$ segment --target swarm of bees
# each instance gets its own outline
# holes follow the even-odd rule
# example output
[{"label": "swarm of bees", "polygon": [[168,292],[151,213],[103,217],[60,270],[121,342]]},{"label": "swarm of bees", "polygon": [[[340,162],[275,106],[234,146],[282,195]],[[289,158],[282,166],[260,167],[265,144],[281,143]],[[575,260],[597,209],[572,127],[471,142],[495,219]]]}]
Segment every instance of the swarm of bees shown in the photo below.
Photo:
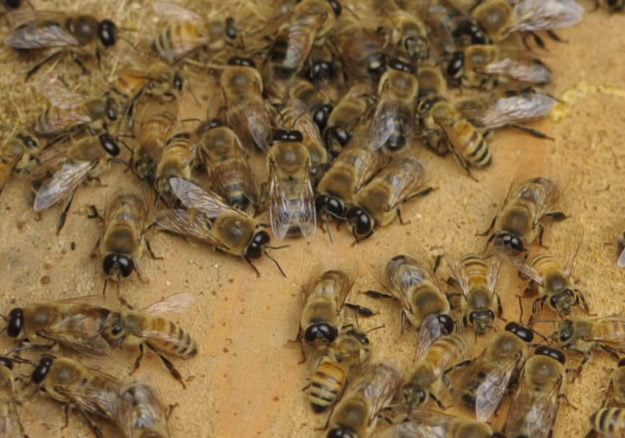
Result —
[{"label": "swarm of bees", "polygon": [[[575,0],[448,0],[404,1],[278,0],[269,17],[249,6],[261,25],[254,26],[221,10],[209,13],[155,0],[146,6],[159,25],[158,33],[139,35],[104,16],[36,9],[17,0],[3,2],[9,29],[4,45],[29,66],[23,78],[46,103],[33,120],[7,128],[0,150],[0,195],[12,176],[30,179],[35,193],[33,209],[37,214],[63,203],[56,232],[62,232],[76,191],[118,165],[133,173],[135,185],[115,187],[103,206],[89,205],[88,218],[100,220],[103,232],[92,254],[102,265],[103,294],[115,283],[119,307],[91,297],[23,304],[6,313],[6,334],[19,345],[0,359],[0,436],[25,438],[27,432],[20,421],[16,365],[33,368],[29,380],[47,396],[81,412],[98,438],[102,436],[94,417],[112,422],[126,438],[169,437],[168,415],[157,391],[146,382],[112,376],[55,351],[108,359],[116,347],[137,347],[136,371],[146,351],[154,353],[183,388],[187,383],[170,358],[189,359],[198,355],[198,345],[189,333],[165,315],[185,310],[193,301],[192,294],[178,293],[140,310],[126,302],[122,280],[134,274],[143,281],[141,263],[145,252],[157,260],[147,236],[153,229],[188,238],[244,260],[259,277],[256,261],[266,257],[287,277],[273,252],[315,235],[318,225],[332,242],[332,223],[347,225],[356,245],[395,222],[403,223],[402,206],[424,196],[436,196],[435,173],[425,163],[449,155],[459,163],[458,176],[479,185],[479,175],[499,158],[491,148],[495,130],[512,127],[542,140],[555,140],[529,124],[548,115],[558,101],[546,90],[554,79],[550,68],[530,47],[545,48],[544,36],[561,41],[555,30],[581,23],[585,9]],[[485,236],[486,250],[445,258],[452,275],[443,287],[437,275],[440,259],[432,263],[417,254],[395,254],[382,269],[371,268],[382,290],[363,291],[366,297],[388,302],[387,312],[401,311],[401,334],[417,331],[416,355],[411,368],[400,370],[388,360],[373,360],[375,349],[357,318],[374,318],[377,312],[349,301],[358,269],[335,267],[313,274],[304,289],[304,305],[297,335],[305,362],[311,350],[309,400],[314,413],[327,413],[327,438],[367,438],[379,429],[385,437],[551,437],[570,370],[578,374],[593,352],[602,350],[617,358],[625,353],[625,317],[591,315],[587,299],[570,275],[582,238],[564,261],[549,252],[542,244],[546,224],[568,218],[555,207],[564,185],[549,175],[515,178]],[[592,433],[615,438],[625,432],[624,358],[612,374],[605,403],[591,418]],[[528,323],[507,321],[497,286],[502,265],[512,265],[527,282],[526,294],[535,298]],[[200,106],[196,93],[198,77],[215,84],[204,118],[184,118],[183,103],[189,96]],[[79,66],[76,75],[93,75],[96,86],[86,91],[49,67],[67,58]],[[545,304],[559,317],[557,330],[547,338],[532,327]],[[492,421],[506,396],[512,405],[499,431]],[[475,337],[489,335],[485,349],[473,358],[469,332]],[[625,8],[623,1],[596,0],[594,5],[617,13]],[[54,350],[33,361],[19,355],[25,348]],[[442,411],[453,405],[464,406],[473,416],[456,416]],[[568,354],[581,356],[578,369],[566,369]],[[617,262],[625,267],[625,249]]]}]

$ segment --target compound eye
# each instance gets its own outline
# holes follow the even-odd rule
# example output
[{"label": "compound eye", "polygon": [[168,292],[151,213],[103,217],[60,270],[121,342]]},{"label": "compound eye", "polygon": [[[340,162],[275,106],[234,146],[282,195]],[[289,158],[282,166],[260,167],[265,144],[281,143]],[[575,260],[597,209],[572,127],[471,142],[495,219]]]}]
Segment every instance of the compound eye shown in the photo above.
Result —
[{"label": "compound eye", "polygon": [[334,67],[332,63],[322,60],[318,60],[313,62],[313,66],[311,70],[310,79],[314,80],[317,79],[331,78],[336,76],[336,72]]},{"label": "compound eye", "polygon": [[243,58],[236,56],[232,56],[232,57],[228,59],[227,64],[236,66],[241,65],[241,59]]},{"label": "compound eye", "polygon": [[329,0],[329,2],[334,12],[336,17],[338,17],[340,16],[342,12],[342,8],[339,2],[335,0]]},{"label": "compound eye", "polygon": [[326,126],[331,112],[332,112],[333,108],[331,105],[327,104],[323,105],[316,110],[313,115],[313,119],[319,130],[319,132],[323,132]]},{"label": "compound eye", "polygon": [[373,230],[373,221],[368,214],[362,212],[358,216],[355,223],[355,230],[357,235],[363,236],[371,234]]},{"label": "compound eye", "polygon": [[516,251],[520,253],[521,252],[524,250],[524,246],[522,240],[516,237],[512,237],[510,241],[510,246]]},{"label": "compound eye", "polygon": [[117,266],[117,255],[115,254],[109,254],[104,258],[103,263],[103,267],[104,271],[107,275],[111,275],[114,266]]},{"label": "compound eye", "polygon": [[351,432],[338,428],[334,428],[328,433],[327,438],[354,438],[354,436]]},{"label": "compound eye", "polygon": [[270,237],[268,233],[264,231],[258,231],[260,232],[256,233],[253,239],[254,242],[260,245],[264,245],[269,243],[270,241]]},{"label": "compound eye", "polygon": [[344,208],[340,201],[337,199],[332,197],[328,197],[326,205],[326,209],[329,213],[338,218],[343,218],[344,214]]},{"label": "compound eye", "polygon": [[325,323],[324,323],[311,326],[306,330],[305,335],[305,340],[309,342],[314,342],[320,340],[329,342],[333,342],[337,338],[338,334],[337,328]]},{"label": "compound eye", "polygon": [[257,259],[261,257],[262,251],[261,253],[261,248],[258,243],[255,242],[251,242],[246,251],[246,256],[250,259]]},{"label": "compound eye", "polygon": [[230,17],[229,17],[225,19],[226,29],[226,35],[229,39],[233,40],[237,38],[238,34],[236,27],[234,18]]},{"label": "compound eye", "polygon": [[562,351],[546,346],[540,346],[536,348],[535,353],[537,355],[542,355],[550,357],[564,365],[566,359]]},{"label": "compound eye", "polygon": [[113,325],[111,330],[111,334],[114,336],[119,336],[122,332],[122,326],[120,321],[116,321]]},{"label": "compound eye", "polygon": [[453,78],[457,78],[463,70],[464,62],[464,52],[455,52],[452,57],[447,67],[447,75]]},{"label": "compound eye", "polygon": [[287,141],[289,138],[289,131],[285,130],[277,129],[279,130],[274,130],[273,135],[273,141]]},{"label": "compound eye", "polygon": [[303,140],[303,136],[301,132],[296,130],[291,130],[286,132],[288,132],[288,141],[295,142],[302,142]]},{"label": "compound eye", "polygon": [[209,123],[209,129],[213,129],[219,127],[224,126],[224,122],[222,120],[218,119],[212,119]]},{"label": "compound eye", "polygon": [[40,361],[38,365],[32,375],[32,381],[36,384],[41,383],[48,373],[52,364],[54,359],[50,357],[43,357]]},{"label": "compound eye", "polygon": [[393,59],[389,61],[389,67],[395,70],[396,70],[408,73],[415,73],[415,69],[413,65],[409,63],[404,62],[398,59]]},{"label": "compound eye", "polygon": [[236,56],[231,58],[231,60],[234,59],[236,60],[234,65],[244,66],[249,67],[255,68],[256,66],[255,62],[251,59],[247,58],[237,57]]},{"label": "compound eye", "polygon": [[493,311],[488,309],[487,314],[488,319],[493,320],[495,319],[495,315]]},{"label": "compound eye", "polygon": [[111,135],[107,134],[101,134],[98,138],[102,147],[106,153],[112,156],[118,156],[120,153],[120,149],[116,142]]},{"label": "compound eye", "polygon": [[13,369],[13,362],[10,358],[6,357],[0,356],[0,366],[2,366],[9,369]]},{"label": "compound eye", "polygon": [[105,19],[100,22],[98,32],[100,39],[102,43],[105,47],[109,47],[115,44],[117,39],[116,38],[116,31],[117,31],[115,23],[109,19]]},{"label": "compound eye", "polygon": [[106,115],[109,120],[117,120],[117,103],[115,99],[111,98],[107,98],[106,103]]},{"label": "compound eye", "polygon": [[561,301],[561,297],[559,295],[555,295],[550,298],[550,305],[554,308],[556,308],[558,303]]},{"label": "compound eye", "polygon": [[173,83],[174,88],[179,91],[183,91],[182,90],[184,86],[184,80],[181,76],[176,73],[174,76]]},{"label": "compound eye", "polygon": [[351,138],[351,134],[346,130],[342,128],[333,128],[333,137],[338,141],[341,146],[345,146],[350,140]]},{"label": "compound eye", "polygon": [[8,336],[15,338],[19,335],[22,330],[23,326],[24,315],[23,314],[23,310],[19,308],[14,308],[16,309],[11,310],[9,314],[9,320],[8,324],[7,331]]},{"label": "compound eye", "polygon": [[453,332],[455,324],[454,320],[448,315],[442,314],[437,316],[437,318],[442,327],[443,330],[442,330],[444,334],[450,334]]},{"label": "compound eye", "polygon": [[29,136],[25,135],[27,136],[20,136],[21,139],[24,144],[29,148],[33,149],[38,147],[38,143],[37,142],[33,137]]},{"label": "compound eye", "polygon": [[133,260],[127,256],[121,255],[117,257],[117,261],[119,268],[123,277],[127,277],[135,270],[135,266]]}]

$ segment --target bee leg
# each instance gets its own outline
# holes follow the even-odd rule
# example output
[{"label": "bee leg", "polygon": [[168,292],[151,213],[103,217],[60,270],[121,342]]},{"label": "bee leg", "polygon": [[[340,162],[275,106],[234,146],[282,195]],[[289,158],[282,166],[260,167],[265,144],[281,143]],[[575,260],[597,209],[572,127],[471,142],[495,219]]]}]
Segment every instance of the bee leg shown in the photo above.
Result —
[{"label": "bee leg", "polygon": [[550,211],[545,214],[545,216],[546,216],[557,222],[562,221],[568,218],[568,216],[564,213],[560,211]]},{"label": "bee leg", "polygon": [[133,369],[131,372],[132,375],[138,368],[139,368],[144,355],[144,346],[145,345],[141,344],[139,346],[139,354],[135,360],[134,364]]},{"label": "bee leg", "polygon": [[446,410],[447,408],[434,394],[430,393],[429,395],[430,397],[437,405],[441,410]]},{"label": "bee leg", "polygon": [[360,315],[365,317],[369,317],[377,314],[369,308],[350,303],[345,303],[344,305],[348,308],[354,311]]},{"label": "bee leg", "polygon": [[622,354],[625,352],[622,350],[618,349],[605,345],[601,345],[600,348],[602,349],[616,360],[618,361],[620,358],[620,354]]},{"label": "bee leg", "polygon": [[259,279],[261,275],[259,271],[254,265],[249,258],[244,256],[244,259],[249,266],[254,270],[258,278],[259,276]]},{"label": "bee leg", "polygon": [[437,270],[440,266],[443,256],[440,254],[436,256],[434,263],[433,269],[432,273],[436,274]]},{"label": "bee leg", "polygon": [[555,41],[562,42],[568,42],[564,40],[563,40],[559,37],[555,31],[552,30],[548,30],[546,31],[549,37]]},{"label": "bee leg", "polygon": [[518,124],[514,123],[511,123],[506,125],[508,127],[517,129],[525,132],[533,136],[538,138],[552,140],[552,141],[556,140],[553,137],[549,136],[541,131],[534,129]]},{"label": "bee leg", "polygon": [[[483,237],[489,234],[493,229],[494,228],[497,217],[498,216],[494,216],[491,223],[489,227],[485,232],[481,233],[476,233],[476,236],[480,236]],[[494,235],[492,235],[489,239],[489,243],[494,237]]]},{"label": "bee leg", "polygon": [[179,371],[175,367],[173,364],[167,357],[160,353],[153,347],[149,343],[145,343],[149,348],[157,354],[170,373],[174,378],[180,382],[184,389],[186,389],[186,386]]},{"label": "bee leg", "polygon": [[34,66],[27,72],[26,76],[25,81],[28,81],[42,66],[51,61],[61,54],[64,50],[57,50],[57,51],[52,53],[52,54],[45,58]]},{"label": "bee leg", "polygon": [[151,247],[149,240],[145,239],[146,247],[147,248],[150,255],[154,260],[162,260],[165,258],[158,256],[156,256]]},{"label": "bee leg", "polygon": [[377,299],[391,299],[396,300],[397,298],[391,294],[372,290],[368,290],[363,292],[362,293],[372,298]]},{"label": "bee leg", "polygon": [[84,418],[88,424],[94,434],[97,438],[104,438],[104,436],[99,428],[95,423],[88,415],[85,411],[81,410],[81,414],[82,413]]},{"label": "bee leg", "polygon": [[590,309],[588,305],[584,295],[581,291],[576,289],[577,294],[581,303],[582,308],[588,315],[595,316],[596,314],[590,312]]},{"label": "bee leg", "polygon": [[72,193],[67,203],[60,216],[59,221],[57,228],[56,234],[58,235],[66,222],[67,214],[71,206],[74,196],[75,192],[72,192]]},{"label": "bee leg", "polygon": [[[81,68],[82,74],[88,75],[91,73],[90,72],[86,67],[82,61],[76,54],[72,53],[72,59],[74,63],[75,63]],[[99,64],[99,59],[98,62]]]},{"label": "bee leg", "polygon": [[533,326],[534,321],[536,314],[538,311],[538,305],[540,302],[541,306],[541,311],[544,307],[544,299],[547,297],[539,297],[534,300],[534,301],[532,305],[532,313],[528,324],[530,327]]},{"label": "bee leg", "polygon": [[87,214],[87,218],[90,219],[98,219],[103,220],[103,218],[99,213],[95,205],[90,205],[86,208],[91,212]]}]

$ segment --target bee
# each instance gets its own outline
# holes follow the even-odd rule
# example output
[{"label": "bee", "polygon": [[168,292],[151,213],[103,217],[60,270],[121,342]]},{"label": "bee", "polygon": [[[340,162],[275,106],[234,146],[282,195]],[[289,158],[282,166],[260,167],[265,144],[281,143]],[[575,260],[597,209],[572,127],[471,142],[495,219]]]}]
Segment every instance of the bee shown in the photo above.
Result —
[{"label": "bee", "polygon": [[472,176],[470,167],[482,168],[490,166],[492,159],[491,151],[486,140],[481,132],[458,112],[452,104],[444,97],[438,94],[430,94],[420,101],[418,111],[425,137],[426,144],[438,154],[443,155],[450,150],[458,162],[465,170],[469,176]]},{"label": "bee", "polygon": [[109,19],[99,20],[95,17],[90,15],[77,15],[54,11],[29,11],[23,13],[18,24],[5,39],[5,45],[20,53],[31,53],[54,49],[51,53],[29,70],[26,76],[26,81],[44,65],[63,53],[70,52],[85,72],[86,68],[77,57],[77,53],[83,54],[91,47],[95,47],[95,56],[99,61],[101,48],[108,48],[116,44],[118,29],[114,22]]},{"label": "bee", "polygon": [[458,371],[458,377],[452,376],[452,387],[459,390],[454,393],[466,407],[474,411],[477,419],[486,422],[490,420],[498,408],[504,396],[508,393],[510,385],[518,375],[529,355],[529,346],[535,337],[531,329],[514,322],[509,322],[506,326],[504,331],[499,331],[492,336],[484,350],[463,369]]},{"label": "bee", "polygon": [[263,99],[263,82],[260,74],[256,68],[254,62],[250,59],[235,56],[228,59],[228,64],[221,75],[220,82],[226,108],[226,121],[235,131],[248,151],[253,151],[255,146],[263,152],[267,152],[271,136],[271,130],[273,126],[272,119]]},{"label": "bee", "polygon": [[431,65],[420,65],[417,74],[417,78],[419,85],[418,97],[421,99],[431,94],[436,94],[444,96],[447,94],[447,83],[441,71],[440,67]]},{"label": "bee", "polygon": [[519,90],[509,90],[499,93],[483,94],[463,99],[455,104],[457,110],[471,123],[477,127],[487,129],[495,129],[505,127],[511,127],[521,130],[539,138],[551,138],[539,131],[520,124],[526,122],[535,120],[548,115],[556,104],[558,100],[546,93],[532,88],[526,88]]},{"label": "bee", "polygon": [[490,231],[494,230],[488,241],[489,243],[494,240],[494,244],[497,251],[507,256],[514,257],[527,250],[526,247],[538,237],[540,245],[542,242],[542,235],[544,231],[544,227],[541,221],[547,217],[557,220],[562,220],[567,217],[564,213],[551,210],[559,195],[558,185],[550,179],[545,177],[535,177],[518,184],[512,183],[499,214],[494,218],[489,229],[482,235],[487,235]]},{"label": "bee", "polygon": [[345,218],[345,213],[354,200],[355,195],[362,186],[375,175],[378,171],[385,164],[386,160],[380,150],[373,149],[368,141],[368,126],[360,123],[354,130],[353,137],[348,147],[342,150],[330,168],[323,176],[317,187],[316,207],[320,218],[325,222],[332,218],[341,220]]},{"label": "bee", "polygon": [[[442,388],[442,376],[447,370],[461,366],[466,363],[465,357],[468,351],[468,345],[464,338],[458,334],[442,335],[430,345],[419,343],[417,350],[417,362],[408,380],[401,388],[404,405],[411,410],[425,403],[428,397],[432,398],[440,407],[442,404],[438,394]],[[435,317],[430,319],[436,321]]]},{"label": "bee", "polygon": [[310,389],[309,398],[313,410],[317,413],[323,412],[334,404],[339,399],[345,388],[349,379],[353,376],[357,369],[364,368],[368,360],[370,348],[370,343],[367,334],[356,328],[352,327],[340,334],[320,358],[315,365]]},{"label": "bee", "polygon": [[557,330],[553,333],[552,337],[560,347],[583,355],[579,368],[580,371],[584,364],[589,360],[594,349],[599,348],[616,357],[620,354],[625,353],[625,318],[617,315],[603,317],[566,319],[562,320]]},{"label": "bee", "polygon": [[20,420],[15,393],[15,380],[13,374],[14,360],[8,357],[0,356],[0,433],[2,437],[9,438],[23,438],[27,436]]},{"label": "bee", "polygon": [[94,98],[85,96],[68,89],[58,77],[39,83],[37,88],[48,101],[47,107],[39,116],[36,121],[33,132],[38,136],[51,137],[58,137],[81,128],[90,127],[107,128],[107,124],[114,123],[118,120],[118,101],[112,97]]},{"label": "bee", "polygon": [[311,82],[317,90],[323,90],[323,94],[333,103],[338,101],[345,83],[345,78],[341,70],[342,64],[337,58],[335,51],[330,49],[328,44],[318,47],[314,47],[311,51],[310,58],[307,64],[309,65],[303,73],[303,76]]},{"label": "bee", "polygon": [[146,384],[142,383],[131,382],[123,386],[120,391],[120,406],[118,422],[121,429],[127,438],[167,438],[171,437],[167,423],[167,414],[158,395],[154,389]]},{"label": "bee", "polygon": [[329,431],[326,438],[368,438],[376,427],[378,414],[389,405],[399,386],[400,378],[398,371],[390,365],[379,362],[368,367],[336,406],[329,419]]},{"label": "bee", "polygon": [[622,437],[625,433],[625,409],[614,407],[605,407],[598,410],[591,415],[590,420],[593,430],[586,435],[586,438],[588,438],[600,435],[609,438],[615,438]]},{"label": "bee", "polygon": [[416,15],[397,8],[397,9],[389,13],[387,18],[390,24],[390,38],[395,47],[397,54],[412,61],[419,62],[429,59],[429,44],[427,36],[427,29],[420,19]]},{"label": "bee", "polygon": [[521,52],[510,52],[502,51],[498,46],[490,45],[472,45],[462,50],[453,53],[447,67],[447,74],[452,81],[461,86],[486,89],[491,89],[496,86],[506,84],[545,85],[551,82],[552,71],[539,59]]},{"label": "bee", "polygon": [[584,14],[584,9],[580,4],[572,0],[524,0],[513,2],[506,0],[485,0],[472,10],[472,16],[493,42],[497,43],[505,39],[513,32],[528,32],[532,35],[539,46],[544,48],[544,43],[540,37],[533,32],[546,30],[554,39],[558,40],[557,36],[553,33],[553,29],[571,26],[580,22]]},{"label": "bee", "polygon": [[310,157],[310,172],[313,186],[316,187],[323,176],[330,166],[329,157],[318,129],[314,122],[310,113],[300,111],[296,106],[290,106],[282,109],[279,114],[279,118],[281,125],[297,131],[301,132],[303,138],[302,143],[308,150]]},{"label": "bee", "polygon": [[625,7],[625,2],[622,0],[594,0],[595,5],[595,9],[602,7],[609,10],[611,13],[624,11]]},{"label": "bee", "polygon": [[166,141],[172,134],[175,128],[178,117],[179,99],[165,99],[160,96],[144,96],[136,106],[134,117],[136,121],[133,125],[133,134],[138,144],[132,155],[132,167],[139,180],[155,185],[157,165],[161,160],[162,149]]},{"label": "bee", "polygon": [[223,50],[228,45],[232,45],[239,35],[234,17],[220,18],[214,17],[206,18],[195,12],[180,6],[166,2],[153,2],[152,8],[160,18],[169,22],[160,31],[151,44],[152,51],[171,64],[175,64],[185,57],[203,48],[207,48],[213,51]]},{"label": "bee", "polygon": [[355,84],[346,92],[330,114],[326,127],[323,131],[324,142],[328,152],[331,156],[335,158],[351,140],[353,129],[357,123],[368,111],[372,106],[375,99],[372,90],[372,86],[368,83],[364,82],[360,82]]},{"label": "bee", "polygon": [[291,79],[303,70],[313,47],[323,45],[326,37],[334,25],[337,17],[341,14],[342,8],[337,0],[303,0],[296,5],[288,18],[281,26],[269,50],[265,73],[265,79],[283,81]]},{"label": "bee", "polygon": [[559,398],[563,393],[565,381],[565,356],[560,350],[544,345],[536,348],[533,356],[527,360],[519,379],[519,386],[512,400],[504,428],[503,433],[506,437],[514,437],[529,436],[539,438],[546,438],[552,435],[559,405]]},{"label": "bee", "polygon": [[260,258],[263,254],[274,262],[282,275],[286,276],[276,260],[272,258],[266,250],[270,242],[270,236],[255,219],[243,212],[232,208],[214,192],[207,192],[189,181],[177,178],[171,178],[170,184],[175,195],[189,211],[181,209],[159,211],[156,216],[156,223],[162,229],[179,235],[188,236],[205,243],[213,245],[224,252],[241,257],[250,265],[260,277],[260,273],[253,264],[251,260]]},{"label": "bee", "polygon": [[398,216],[401,222],[401,204],[413,198],[428,195],[434,188],[424,186],[425,180],[425,170],[419,161],[415,158],[407,156],[393,160],[379,172],[374,178],[357,192],[353,205],[346,212],[345,217],[352,227],[352,232],[357,242],[372,235],[376,226],[387,226]]},{"label": "bee", "polygon": [[155,181],[155,186],[160,198],[164,200],[167,205],[173,205],[176,199],[171,190],[169,180],[173,177],[189,180],[192,180],[192,167],[189,158],[193,148],[194,139],[192,133],[188,132],[178,132],[168,139],[165,143],[162,150],[161,157],[156,168]]},{"label": "bee", "polygon": [[464,327],[471,325],[475,331],[476,335],[484,333],[492,328],[496,316],[502,317],[503,311],[501,300],[495,289],[501,266],[501,260],[497,257],[491,257],[487,259],[477,254],[468,254],[450,265],[455,280],[460,287],[464,298],[461,302]]},{"label": "bee", "polygon": [[111,357],[111,350],[109,344],[101,334],[111,310],[101,306],[75,300],[66,300],[53,302],[31,303],[23,307],[13,308],[9,313],[7,320],[7,333],[9,337],[37,347],[50,348],[57,344],[94,357]]},{"label": "bee", "polygon": [[413,411],[407,419],[403,422],[395,425],[388,429],[386,433],[382,435],[385,438],[498,438],[502,436],[494,432],[491,426],[485,422],[477,421],[460,416],[455,416],[428,409],[418,409]]},{"label": "bee", "polygon": [[[453,319],[449,316],[450,312],[450,306],[446,297],[442,292],[434,275],[428,267],[407,255],[396,255],[387,262],[383,276],[375,275],[379,282],[389,293],[373,291],[367,291],[366,295],[375,298],[389,298],[399,302],[401,306],[401,331],[403,335],[407,321],[420,331],[420,339],[423,344],[430,344],[442,334],[451,334],[455,324]],[[439,324],[431,324],[428,319],[429,315],[434,315]],[[427,320],[429,324],[424,324]]]},{"label": "bee", "polygon": [[177,324],[161,316],[166,313],[171,313],[183,311],[191,305],[194,299],[192,294],[185,293],[179,293],[166,298],[140,310],[123,309],[118,312],[111,312],[102,331],[102,335],[112,347],[127,346],[138,346],[140,351],[134,365],[134,371],[139,367],[146,347],[156,353],[172,375],[186,388],[181,375],[166,355],[172,355],[184,359],[189,359],[196,356],[198,352],[198,346],[194,339]]},{"label": "bee", "polygon": [[378,87],[378,102],[370,126],[370,140],[374,149],[384,147],[391,151],[397,151],[406,146],[416,132],[415,102],[418,96],[419,85],[415,73],[415,66],[397,59],[392,59],[389,63],[389,69],[381,78]]},{"label": "bee", "polygon": [[316,220],[315,197],[311,176],[311,161],[308,149],[302,143],[303,137],[300,131],[277,130],[274,134],[274,143],[268,152],[267,159],[269,174],[269,217],[273,235],[278,239],[283,239],[287,236],[293,237],[299,235],[306,237],[315,233],[317,220]]},{"label": "bee", "polygon": [[75,191],[86,179],[96,179],[108,169],[111,161],[124,163],[115,157],[119,156],[120,150],[112,136],[104,133],[97,136],[85,133],[81,136],[76,138],[66,149],[61,160],[52,165],[53,176],[47,181],[42,183],[36,194],[33,207],[35,212],[40,212],[49,208],[69,196],[69,199],[61,215],[57,230],[57,234],[61,230],[65,222],[67,213],[71,205]]},{"label": "bee", "polygon": [[324,94],[316,89],[312,83],[304,79],[298,79],[293,81],[289,84],[287,102],[302,112],[309,112],[320,132],[323,132],[327,124],[328,120],[333,108]]},{"label": "bee", "polygon": [[201,124],[196,130],[198,151],[209,176],[212,189],[223,198],[230,205],[245,210],[252,206],[257,206],[259,201],[257,185],[254,174],[246,157],[240,140],[236,133],[222,121],[217,118]]},{"label": "bee", "polygon": [[0,195],[9,180],[15,170],[24,167],[32,157],[39,149],[39,142],[33,137],[24,133],[17,133],[10,136],[0,146]]},{"label": "bee", "polygon": [[40,360],[31,376],[32,382],[38,386],[40,390],[56,401],[75,407],[82,413],[97,437],[103,436],[90,416],[95,415],[115,423],[119,409],[119,394],[121,383],[118,379],[101,371],[87,367],[77,361],[65,357],[57,358],[50,356],[43,356]]},{"label": "bee", "polygon": [[590,313],[583,293],[575,286],[570,276],[573,264],[582,242],[580,241],[579,245],[569,256],[564,266],[554,257],[545,253],[534,254],[526,263],[516,262],[521,274],[530,278],[530,282],[525,292],[528,295],[538,295],[532,307],[532,320],[537,311],[538,302],[542,304],[547,301],[550,308],[561,315],[569,315],[574,306],[581,305],[585,312]]}]

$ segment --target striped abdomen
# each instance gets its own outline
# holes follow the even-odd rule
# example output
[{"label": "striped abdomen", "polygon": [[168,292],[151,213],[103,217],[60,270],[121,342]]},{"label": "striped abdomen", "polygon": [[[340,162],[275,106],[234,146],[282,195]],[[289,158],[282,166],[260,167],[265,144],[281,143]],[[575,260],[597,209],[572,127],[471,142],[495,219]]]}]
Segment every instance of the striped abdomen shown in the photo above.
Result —
[{"label": "striped abdomen", "polygon": [[446,370],[463,359],[468,349],[468,345],[462,336],[455,334],[443,336],[434,342],[429,349],[422,362],[430,364],[434,372],[434,377],[437,378]]},{"label": "striped abdomen", "polygon": [[208,42],[206,37],[201,34],[199,27],[195,24],[188,22],[179,22],[169,26],[159,33],[153,42],[152,49],[162,57],[171,62],[175,61],[200,47]]},{"label": "striped abdomen", "polygon": [[474,167],[483,168],[488,166],[492,163],[492,158],[489,146],[482,134],[471,124],[466,119],[462,118],[454,121],[446,131],[450,142],[458,153],[469,163]]},{"label": "striped abdomen", "polygon": [[489,269],[487,264],[481,256],[474,254],[468,254],[462,258],[461,263],[464,270],[468,278],[469,290],[477,288],[488,288],[488,273]]},{"label": "striped abdomen", "polygon": [[144,329],[140,336],[144,338],[149,344],[157,350],[164,353],[173,355],[181,358],[186,359],[196,356],[198,351],[197,343],[180,326],[169,320],[162,318],[152,318]]},{"label": "striped abdomen", "polygon": [[344,389],[347,378],[347,370],[340,364],[326,356],[322,360],[316,369],[311,382],[309,397],[313,410],[318,413],[322,412],[334,404]]},{"label": "striped abdomen", "polygon": [[607,437],[614,438],[621,438],[625,437],[625,409],[619,408],[602,408],[592,414],[590,420],[594,430]]}]

